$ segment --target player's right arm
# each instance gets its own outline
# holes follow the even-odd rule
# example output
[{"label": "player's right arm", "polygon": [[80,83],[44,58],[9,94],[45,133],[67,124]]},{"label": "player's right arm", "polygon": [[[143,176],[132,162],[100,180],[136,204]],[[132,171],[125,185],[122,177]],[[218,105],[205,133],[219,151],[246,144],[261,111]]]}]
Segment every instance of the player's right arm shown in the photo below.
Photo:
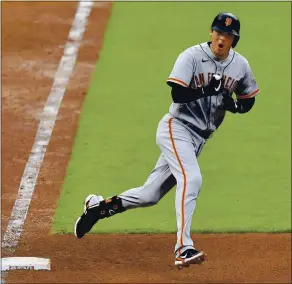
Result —
[{"label": "player's right arm", "polygon": [[181,53],[178,57],[175,63],[171,73],[166,83],[172,88],[171,92],[173,101],[175,103],[189,103],[203,97],[207,96],[216,95],[222,91],[223,87],[223,82],[220,77],[214,76],[210,81],[209,85],[204,87],[194,89],[190,88],[190,84],[196,68],[196,64],[193,48],[189,48]]}]

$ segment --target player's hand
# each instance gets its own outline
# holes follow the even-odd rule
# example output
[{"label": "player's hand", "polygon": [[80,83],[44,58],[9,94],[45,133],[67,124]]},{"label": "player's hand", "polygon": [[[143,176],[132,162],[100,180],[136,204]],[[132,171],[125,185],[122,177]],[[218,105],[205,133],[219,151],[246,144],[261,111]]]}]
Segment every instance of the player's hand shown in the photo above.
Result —
[{"label": "player's hand", "polygon": [[211,79],[208,86],[202,88],[202,92],[204,96],[210,96],[217,95],[221,93],[222,93],[224,86],[223,76],[222,78],[219,74],[214,74]]},{"label": "player's hand", "polygon": [[223,106],[224,109],[233,113],[237,113],[238,111],[238,106],[235,100],[228,94],[224,95],[223,96],[223,100],[222,98]]}]

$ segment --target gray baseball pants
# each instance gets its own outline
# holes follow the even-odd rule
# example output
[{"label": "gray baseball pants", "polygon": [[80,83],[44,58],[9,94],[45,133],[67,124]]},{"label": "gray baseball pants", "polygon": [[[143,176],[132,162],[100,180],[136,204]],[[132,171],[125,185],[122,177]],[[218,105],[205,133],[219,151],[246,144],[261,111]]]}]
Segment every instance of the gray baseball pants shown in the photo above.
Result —
[{"label": "gray baseball pants", "polygon": [[178,120],[174,118],[169,114],[166,114],[159,123],[157,128],[156,139],[157,144],[161,150],[161,154],[153,170],[144,185],[139,187],[130,189],[118,195],[122,200],[123,207],[127,209],[150,206],[157,204],[160,199],[176,185],[175,203],[177,227],[177,241],[174,252],[178,255],[190,248],[195,248],[190,235],[192,216],[196,207],[196,202],[202,183],[202,178],[199,165],[197,159],[206,141],[195,133],[190,130]]}]

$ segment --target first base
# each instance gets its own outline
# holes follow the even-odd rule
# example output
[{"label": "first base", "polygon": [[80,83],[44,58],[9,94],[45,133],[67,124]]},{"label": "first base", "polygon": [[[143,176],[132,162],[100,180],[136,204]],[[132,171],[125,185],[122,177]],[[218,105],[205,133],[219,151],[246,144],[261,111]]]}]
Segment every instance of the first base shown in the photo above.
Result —
[{"label": "first base", "polygon": [[5,258],[1,258],[1,269],[2,271],[13,270],[41,270],[50,270],[51,266],[50,259],[41,258],[35,257],[9,257]]}]

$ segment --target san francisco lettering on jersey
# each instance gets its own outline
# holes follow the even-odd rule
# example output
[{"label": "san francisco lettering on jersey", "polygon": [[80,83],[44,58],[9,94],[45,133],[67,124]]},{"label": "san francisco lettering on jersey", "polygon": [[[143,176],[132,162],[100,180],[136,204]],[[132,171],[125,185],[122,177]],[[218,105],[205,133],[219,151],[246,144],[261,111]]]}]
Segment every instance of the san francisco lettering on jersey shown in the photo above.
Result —
[{"label": "san francisco lettering on jersey", "polygon": [[[206,85],[209,84],[210,81],[212,77],[215,73],[209,72],[207,73],[199,73],[198,75],[194,75],[190,85],[193,89],[201,87]],[[236,80],[230,76],[224,75],[223,78],[224,84],[224,88],[228,90],[230,93],[234,92],[237,86],[238,82],[238,80]]]}]

